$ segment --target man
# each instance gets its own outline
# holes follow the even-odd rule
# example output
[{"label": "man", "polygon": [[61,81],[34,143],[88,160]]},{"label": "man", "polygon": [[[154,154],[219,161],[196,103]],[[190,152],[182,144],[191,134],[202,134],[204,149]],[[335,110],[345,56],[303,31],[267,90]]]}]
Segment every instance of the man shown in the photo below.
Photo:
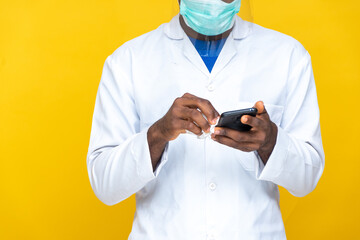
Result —
[{"label": "man", "polygon": [[[242,20],[236,15],[240,7],[240,0],[181,0],[180,5],[180,15],[175,16],[170,22],[121,46],[106,60],[96,99],[87,162],[90,181],[95,193],[100,200],[109,205],[116,204],[136,193],[136,211],[132,230],[129,239],[248,239],[286,239],[279,206],[279,184],[296,196],[304,196],[314,189],[323,171],[324,165],[324,155],[321,139],[316,91],[309,54],[300,43],[288,36]],[[247,133],[216,127],[210,138],[199,138],[193,135],[208,133],[222,112],[254,106],[259,111],[255,117],[247,115],[241,118],[242,122],[253,127]]]}]

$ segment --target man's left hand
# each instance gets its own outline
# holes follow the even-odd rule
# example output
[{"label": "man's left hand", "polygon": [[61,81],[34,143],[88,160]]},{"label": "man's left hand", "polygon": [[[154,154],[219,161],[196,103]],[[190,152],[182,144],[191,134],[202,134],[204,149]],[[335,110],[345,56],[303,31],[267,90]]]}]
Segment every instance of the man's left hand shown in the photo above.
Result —
[{"label": "man's left hand", "polygon": [[277,135],[278,130],[276,124],[271,121],[269,116],[262,101],[258,101],[254,106],[258,111],[255,117],[248,115],[242,116],[241,121],[244,125],[245,124],[252,126],[251,130],[246,132],[242,132],[228,128],[218,127],[215,128],[215,132],[211,135],[212,139],[220,143],[246,152],[257,151],[265,165],[270,156],[273,150],[276,143]]}]

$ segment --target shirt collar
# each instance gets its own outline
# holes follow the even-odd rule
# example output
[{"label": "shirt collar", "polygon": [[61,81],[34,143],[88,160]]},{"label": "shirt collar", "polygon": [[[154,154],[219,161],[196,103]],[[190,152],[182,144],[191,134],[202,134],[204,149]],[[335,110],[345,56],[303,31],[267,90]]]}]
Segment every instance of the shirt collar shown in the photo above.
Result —
[{"label": "shirt collar", "polygon": [[[234,40],[235,39],[239,40],[247,37],[251,32],[251,23],[243,20],[239,16],[235,15],[235,23],[232,32],[229,37],[232,36]],[[179,40],[183,39],[186,34],[185,33],[182,28],[180,24],[179,18],[179,14],[177,14],[169,23],[165,25],[164,32],[168,37],[175,40]]]}]

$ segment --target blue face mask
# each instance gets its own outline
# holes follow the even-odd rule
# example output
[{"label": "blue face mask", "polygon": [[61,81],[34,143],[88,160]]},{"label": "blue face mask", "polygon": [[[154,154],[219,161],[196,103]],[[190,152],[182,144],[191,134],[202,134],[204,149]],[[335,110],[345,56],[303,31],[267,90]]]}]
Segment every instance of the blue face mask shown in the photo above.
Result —
[{"label": "blue face mask", "polygon": [[183,17],[186,24],[195,31],[201,34],[209,36],[213,36],[221,34],[230,29],[233,25],[235,20],[234,15],[240,11],[241,0],[235,0],[230,3],[223,2],[222,0],[181,0],[180,7],[180,13]]}]

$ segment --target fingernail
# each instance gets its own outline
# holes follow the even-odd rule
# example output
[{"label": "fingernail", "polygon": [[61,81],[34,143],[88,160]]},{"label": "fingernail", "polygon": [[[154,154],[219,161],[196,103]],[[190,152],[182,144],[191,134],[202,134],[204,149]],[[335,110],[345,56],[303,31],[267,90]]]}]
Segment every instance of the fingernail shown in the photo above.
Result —
[{"label": "fingernail", "polygon": [[220,134],[220,130],[215,130],[214,133],[215,135],[219,135]]},{"label": "fingernail", "polygon": [[248,120],[249,119],[245,116],[244,118],[243,116],[243,122],[247,122]]}]

